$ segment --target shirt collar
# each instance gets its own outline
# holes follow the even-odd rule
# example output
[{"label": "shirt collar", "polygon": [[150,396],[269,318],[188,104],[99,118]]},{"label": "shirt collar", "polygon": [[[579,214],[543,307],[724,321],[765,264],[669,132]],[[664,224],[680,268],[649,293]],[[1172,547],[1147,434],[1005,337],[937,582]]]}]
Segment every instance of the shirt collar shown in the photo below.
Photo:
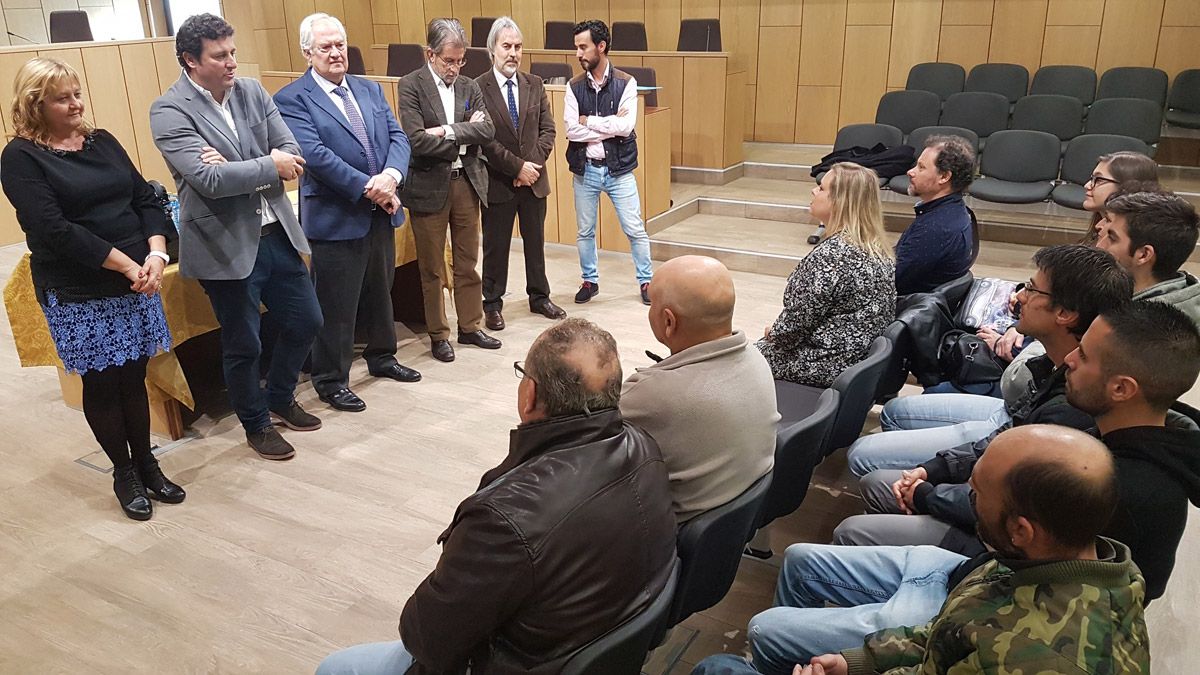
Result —
[{"label": "shirt collar", "polygon": [[597,87],[602,87],[608,80],[610,76],[612,67],[611,61],[609,61],[604,72],[603,79],[597,82],[593,76],[593,72],[589,71],[587,73],[587,77],[592,84]]},{"label": "shirt collar", "polygon": [[220,108],[227,107],[233,91],[233,88],[227,91],[222,103],[218,103],[209,90],[195,82],[191,77],[189,73],[185,72],[185,76],[188,82],[203,96],[214,105]]},{"label": "shirt collar", "polygon": [[497,69],[493,66],[492,71],[501,89],[502,93],[506,93],[506,86],[509,81],[513,81],[515,85],[519,86],[515,74],[510,78],[505,76]]},{"label": "shirt collar", "polygon": [[325,93],[330,94],[339,86],[345,86],[349,91],[349,84],[347,78],[344,76],[341,84],[335,84],[319,74],[316,70],[310,68],[311,73],[313,78],[320,87]]},{"label": "shirt collar", "polygon": [[920,202],[914,205],[914,212],[919,215],[924,213],[946,203],[957,202],[963,202],[961,193],[953,192],[947,195],[927,202]]},{"label": "shirt collar", "polygon": [[447,85],[442,77],[439,76],[433,68],[431,63],[427,63],[427,66],[435,82],[435,86],[439,89],[453,90],[453,84]]}]

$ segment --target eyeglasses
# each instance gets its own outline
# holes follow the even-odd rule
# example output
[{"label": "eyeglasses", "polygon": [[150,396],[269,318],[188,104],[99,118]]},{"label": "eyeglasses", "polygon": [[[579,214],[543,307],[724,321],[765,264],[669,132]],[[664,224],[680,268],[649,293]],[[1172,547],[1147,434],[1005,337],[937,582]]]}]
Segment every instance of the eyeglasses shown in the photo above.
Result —
[{"label": "eyeglasses", "polygon": [[340,42],[336,43],[316,46],[314,50],[324,55],[328,54],[335,50],[341,53],[346,53],[348,48],[344,42]]},{"label": "eyeglasses", "polygon": [[466,63],[466,59],[454,60],[448,60],[443,57],[435,55],[435,58],[444,66],[450,68],[462,68]]},{"label": "eyeglasses", "polygon": [[517,379],[523,379],[527,377],[532,380],[534,379],[530,376],[529,376],[524,368],[524,361],[514,361],[513,366],[514,370],[514,374]]},{"label": "eyeglasses", "polygon": [[1099,187],[1108,184],[1116,184],[1120,182],[1115,179],[1100,175],[1093,174],[1085,184],[1085,186]]},{"label": "eyeglasses", "polygon": [[1045,295],[1049,298],[1054,297],[1051,293],[1036,288],[1031,280],[1019,285],[1017,291],[1024,291],[1029,293]]}]

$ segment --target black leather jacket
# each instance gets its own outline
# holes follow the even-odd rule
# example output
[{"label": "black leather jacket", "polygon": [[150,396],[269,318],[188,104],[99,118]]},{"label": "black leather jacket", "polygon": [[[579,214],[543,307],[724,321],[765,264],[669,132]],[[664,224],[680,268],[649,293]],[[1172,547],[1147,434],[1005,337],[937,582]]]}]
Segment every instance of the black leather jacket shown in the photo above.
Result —
[{"label": "black leather jacket", "polygon": [[511,432],[509,457],[483,477],[480,489],[461,503],[449,527],[438,540],[445,545],[435,570],[420,584],[403,609],[400,624],[401,641],[416,660],[409,673],[462,673],[469,666],[472,674],[559,673],[567,656],[646,606],[666,584],[674,557],[676,530],[666,469],[655,443],[646,433],[624,423],[617,409],[521,425]]}]

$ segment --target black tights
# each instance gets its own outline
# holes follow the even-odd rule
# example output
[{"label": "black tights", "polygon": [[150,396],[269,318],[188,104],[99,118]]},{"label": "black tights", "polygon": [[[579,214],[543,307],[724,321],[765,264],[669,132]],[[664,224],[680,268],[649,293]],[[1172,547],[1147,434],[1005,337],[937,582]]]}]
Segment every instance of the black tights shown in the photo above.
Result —
[{"label": "black tights", "polygon": [[98,371],[89,371],[82,375],[83,387],[83,407],[86,419],[97,440],[115,468],[130,466],[131,459],[150,454],[149,428],[150,424],[149,405],[145,385],[145,380],[148,357],[143,357],[119,366],[110,366]]}]

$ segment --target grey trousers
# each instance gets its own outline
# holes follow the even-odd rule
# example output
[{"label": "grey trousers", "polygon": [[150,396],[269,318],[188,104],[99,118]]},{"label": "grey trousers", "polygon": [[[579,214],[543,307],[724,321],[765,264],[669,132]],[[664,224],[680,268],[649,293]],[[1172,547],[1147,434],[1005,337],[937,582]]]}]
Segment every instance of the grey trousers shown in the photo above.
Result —
[{"label": "grey trousers", "polygon": [[904,515],[891,492],[891,485],[901,477],[901,470],[875,470],[860,479],[860,490],[867,508],[868,514],[852,516],[842,521],[834,531],[832,543],[839,545],[876,546],[940,545],[952,526],[927,515]]}]

